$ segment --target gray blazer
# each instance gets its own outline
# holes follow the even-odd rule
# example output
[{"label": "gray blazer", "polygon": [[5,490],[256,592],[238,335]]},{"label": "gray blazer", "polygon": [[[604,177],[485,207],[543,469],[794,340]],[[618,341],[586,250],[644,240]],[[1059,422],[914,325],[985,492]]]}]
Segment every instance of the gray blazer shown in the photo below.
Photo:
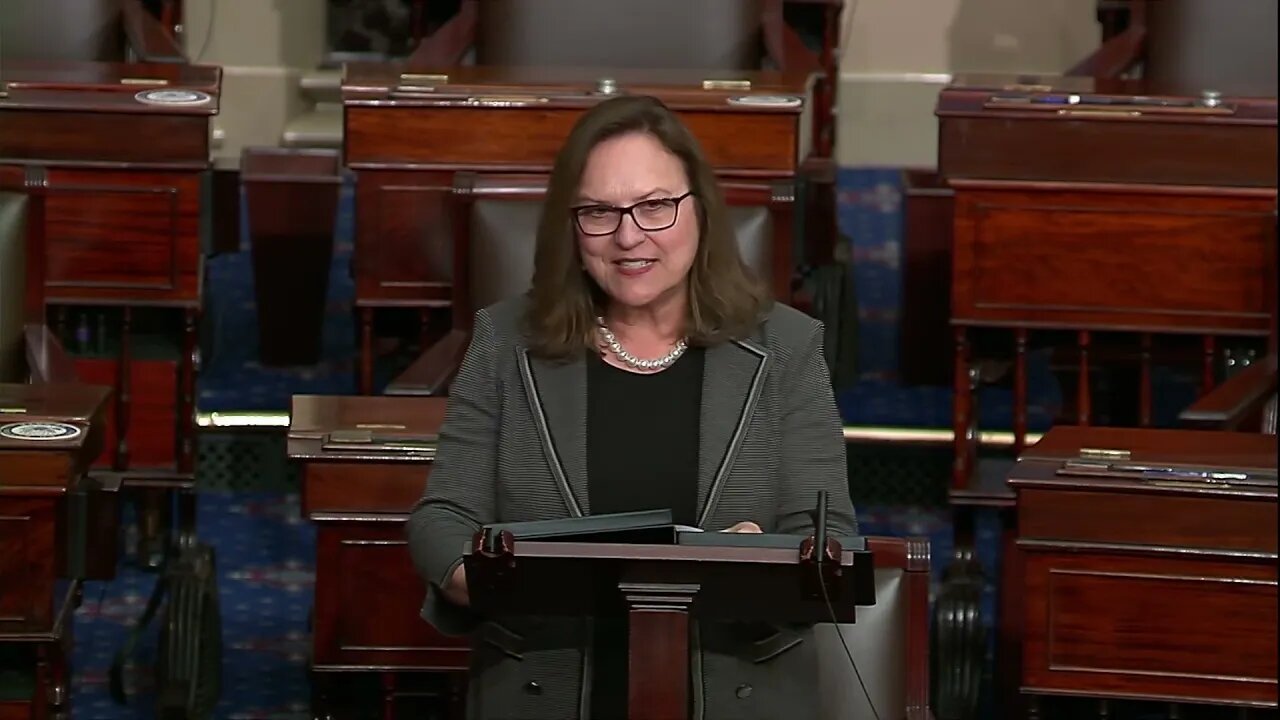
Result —
[{"label": "gray blazer", "polygon": [[[453,384],[434,466],[423,498],[408,522],[409,546],[417,570],[429,583],[422,616],[443,632],[472,636],[471,675],[467,715],[474,720],[585,720],[590,701],[590,622],[544,618],[477,618],[443,598],[438,589],[461,560],[461,552],[482,524],[588,515],[585,362],[553,363],[530,355],[520,327],[526,301],[522,298],[502,302],[476,313],[471,344]],[[807,534],[818,489],[829,492],[829,527],[837,536],[857,533],[848,491],[845,446],[822,349],[822,324],[791,308],[777,304],[752,338],[707,348],[701,413],[698,526],[717,531],[749,519],[768,532]],[[811,631],[701,622],[693,630],[692,693],[697,720],[768,720],[817,717],[817,657]]]}]

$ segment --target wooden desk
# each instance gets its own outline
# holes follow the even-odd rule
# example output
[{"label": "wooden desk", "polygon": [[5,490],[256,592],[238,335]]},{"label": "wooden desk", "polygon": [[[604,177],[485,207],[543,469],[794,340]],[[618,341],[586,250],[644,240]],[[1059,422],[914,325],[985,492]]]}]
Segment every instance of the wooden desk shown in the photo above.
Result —
[{"label": "wooden desk", "polygon": [[[80,379],[115,388],[115,400],[106,417],[109,438],[97,463],[118,470],[137,468],[191,471],[194,463],[195,375],[198,366],[196,329],[202,301],[204,241],[207,235],[210,119],[219,109],[220,68],[179,64],[127,64],[5,60],[0,73],[0,171],[25,173],[27,185],[44,187],[44,199],[28,228],[27,277],[44,280],[27,283],[27,322],[45,323],[47,306],[54,309],[52,326],[71,352],[81,354],[76,363]],[[177,337],[175,350],[155,359],[143,353],[149,337]],[[148,104],[166,99],[197,99],[196,104]],[[177,311],[153,321],[153,308]],[[97,334],[99,341],[71,341],[78,335]]]},{"label": "wooden desk", "polygon": [[1204,389],[1213,387],[1217,336],[1267,336],[1275,290],[1276,98],[1223,98],[1217,106],[1178,91],[1084,78],[962,77],[941,92],[937,107],[940,124],[939,170],[954,190],[951,311],[955,351],[955,488],[967,484],[974,466],[977,432],[972,396],[978,378],[969,330],[980,327],[1007,328],[1012,336],[1015,451],[1023,447],[1026,436],[1026,351],[1033,332],[1066,330],[1074,335],[1079,356],[1075,414],[1079,425],[1091,423],[1090,347],[1096,333],[1124,333],[1133,336],[1133,354],[1140,357],[1140,424],[1150,424],[1152,334],[1202,335]]},{"label": "wooden desk", "polygon": [[[612,78],[620,92],[656,95],[681,115],[722,177],[739,179],[794,180],[809,151],[812,76],[806,73],[750,72],[711,76],[697,71],[462,67],[403,75],[400,65],[353,63],[347,66],[343,87],[345,114],[345,163],[356,178],[355,299],[363,335],[368,338],[375,309],[448,307],[450,296],[452,241],[443,204],[457,171],[548,173],[565,137],[581,113],[605,97],[595,92],[601,78]],[[782,95],[802,101],[795,107],[746,106],[731,104],[732,97]],[[750,81],[749,89],[716,89],[712,80]]]},{"label": "wooden desk", "polygon": [[385,681],[384,718],[394,718],[395,671],[466,671],[469,644],[467,638],[444,637],[419,617],[425,589],[410,561],[404,524],[411,509],[421,499],[431,467],[431,457],[388,452],[334,452],[323,449],[327,434],[335,430],[367,428],[374,431],[435,435],[444,417],[445,398],[336,397],[294,395],[287,450],[289,458],[302,466],[303,512],[317,526],[312,668],[318,688],[314,713],[325,718],[327,676],[350,672],[381,672]]},{"label": "wooden desk", "polygon": [[1007,480],[1017,493],[1017,550],[1005,568],[1005,582],[1014,583],[1020,602],[1009,608],[1022,628],[1021,690],[1030,695],[1069,695],[1105,699],[1120,698],[1277,708],[1277,488],[1147,481],[1058,475],[1063,460],[1079,458],[1082,448],[1128,451],[1131,463],[1276,472],[1276,436],[1200,431],[1057,427],[1027,451]]},{"label": "wooden desk", "polygon": [[[102,420],[108,389],[83,385],[0,385],[0,675],[7,671],[32,678],[22,696],[7,696],[0,687],[0,718],[31,720],[62,717],[69,703],[69,667],[72,613],[79,602],[85,572],[84,543],[91,530],[82,490],[87,466],[103,444]],[[94,537],[95,543],[110,544],[111,537]],[[77,508],[87,514],[78,518]]]}]

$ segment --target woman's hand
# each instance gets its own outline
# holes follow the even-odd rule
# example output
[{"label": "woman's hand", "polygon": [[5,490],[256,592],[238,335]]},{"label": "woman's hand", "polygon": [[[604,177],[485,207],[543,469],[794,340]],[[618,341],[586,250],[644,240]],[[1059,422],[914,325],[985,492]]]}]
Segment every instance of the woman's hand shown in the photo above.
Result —
[{"label": "woman's hand", "polygon": [[759,525],[750,521],[742,521],[720,532],[759,534],[763,532]]},{"label": "woman's hand", "polygon": [[465,564],[459,564],[454,570],[445,585],[441,588],[444,595],[453,604],[463,607],[469,607],[469,596],[466,579]]}]

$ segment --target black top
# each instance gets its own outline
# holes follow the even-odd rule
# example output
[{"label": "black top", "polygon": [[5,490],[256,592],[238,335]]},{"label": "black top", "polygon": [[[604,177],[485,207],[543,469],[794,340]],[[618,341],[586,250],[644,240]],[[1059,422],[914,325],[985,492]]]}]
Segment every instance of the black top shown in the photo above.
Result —
[{"label": "black top", "polygon": [[[616,368],[594,354],[587,361],[587,460],[589,505],[593,515],[670,508],[675,524],[696,525],[699,454],[699,429],[705,354],[701,348],[690,348],[675,364],[660,373],[638,374]],[[625,720],[627,704],[627,625],[624,618],[606,622],[596,621],[593,639],[592,705],[591,720]]]}]

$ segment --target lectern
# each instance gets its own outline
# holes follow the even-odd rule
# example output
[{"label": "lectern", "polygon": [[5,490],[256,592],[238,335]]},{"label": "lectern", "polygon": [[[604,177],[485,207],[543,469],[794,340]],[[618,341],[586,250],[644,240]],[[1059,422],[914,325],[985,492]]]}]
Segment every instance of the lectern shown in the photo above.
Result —
[{"label": "lectern", "polygon": [[689,716],[690,620],[761,621],[776,623],[855,622],[855,606],[875,604],[873,562],[862,538],[824,539],[822,530],[807,538],[672,531],[672,544],[520,540],[518,531],[494,528],[481,530],[464,559],[471,607],[485,616],[555,616],[602,617],[625,612],[629,626],[628,717],[632,720],[671,720]]}]

